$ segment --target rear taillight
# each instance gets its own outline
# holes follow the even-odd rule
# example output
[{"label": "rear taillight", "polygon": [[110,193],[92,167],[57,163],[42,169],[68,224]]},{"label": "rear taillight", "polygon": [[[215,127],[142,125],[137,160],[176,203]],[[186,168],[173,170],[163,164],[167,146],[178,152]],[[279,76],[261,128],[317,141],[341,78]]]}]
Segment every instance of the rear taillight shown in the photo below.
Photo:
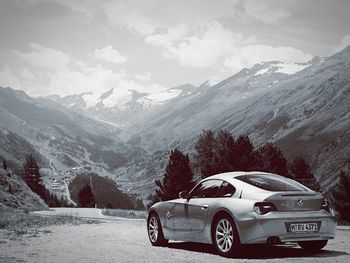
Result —
[{"label": "rear taillight", "polygon": [[333,213],[333,210],[328,200],[326,199],[324,199],[322,205],[321,204],[321,209],[325,210],[330,213]]},{"label": "rear taillight", "polygon": [[257,214],[263,215],[268,213],[272,211],[276,211],[277,210],[274,204],[269,202],[259,202],[254,204],[254,209]]}]

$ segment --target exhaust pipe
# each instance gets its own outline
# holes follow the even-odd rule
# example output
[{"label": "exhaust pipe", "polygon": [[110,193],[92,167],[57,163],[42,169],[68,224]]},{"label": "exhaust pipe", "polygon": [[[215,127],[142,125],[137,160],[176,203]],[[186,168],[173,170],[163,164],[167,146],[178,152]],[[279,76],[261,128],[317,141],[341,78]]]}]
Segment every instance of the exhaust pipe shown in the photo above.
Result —
[{"label": "exhaust pipe", "polygon": [[279,237],[277,236],[272,236],[268,238],[267,239],[267,243],[270,244],[281,244],[281,241]]}]

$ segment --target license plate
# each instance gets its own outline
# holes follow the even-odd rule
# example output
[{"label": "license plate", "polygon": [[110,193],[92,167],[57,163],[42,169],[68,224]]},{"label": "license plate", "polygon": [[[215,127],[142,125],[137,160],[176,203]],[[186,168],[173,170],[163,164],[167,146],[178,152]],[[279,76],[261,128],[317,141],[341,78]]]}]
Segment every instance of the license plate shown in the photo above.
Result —
[{"label": "license plate", "polygon": [[318,230],[318,225],[315,221],[315,223],[291,223],[289,226],[289,232],[317,232]]}]

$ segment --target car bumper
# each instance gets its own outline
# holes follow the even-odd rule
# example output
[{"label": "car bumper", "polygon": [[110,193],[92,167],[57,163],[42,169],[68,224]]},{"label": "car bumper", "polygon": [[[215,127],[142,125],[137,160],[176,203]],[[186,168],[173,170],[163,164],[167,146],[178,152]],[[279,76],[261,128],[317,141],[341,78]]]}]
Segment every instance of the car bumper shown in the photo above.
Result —
[{"label": "car bumper", "polygon": [[[309,241],[314,240],[324,240],[333,239],[335,236],[336,222],[334,216],[327,212],[322,210],[318,211],[306,211],[284,212],[271,212],[265,215],[259,215],[253,212],[248,214],[236,215],[236,221],[240,238],[241,244],[267,243],[268,237],[278,237],[282,243],[287,242]],[[291,223],[303,223],[306,222],[319,222],[319,228],[317,232],[288,232],[286,224]]]}]

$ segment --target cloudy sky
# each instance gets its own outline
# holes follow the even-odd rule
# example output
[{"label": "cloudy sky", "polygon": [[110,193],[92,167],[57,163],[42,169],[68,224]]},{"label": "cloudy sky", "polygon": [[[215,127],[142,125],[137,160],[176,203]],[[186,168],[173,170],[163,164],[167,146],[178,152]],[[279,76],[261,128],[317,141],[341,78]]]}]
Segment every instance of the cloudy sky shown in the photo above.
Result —
[{"label": "cloudy sky", "polygon": [[288,63],[305,62],[317,55],[328,56],[350,44],[350,1],[346,0],[219,0],[158,0],[122,1],[70,0],[0,0],[0,86],[21,89],[34,96],[54,94],[65,95],[91,91],[99,93],[114,88],[121,91],[132,89],[149,92],[159,91],[186,83],[198,85],[207,80],[215,82],[225,79],[242,69],[263,61],[278,60]]}]

